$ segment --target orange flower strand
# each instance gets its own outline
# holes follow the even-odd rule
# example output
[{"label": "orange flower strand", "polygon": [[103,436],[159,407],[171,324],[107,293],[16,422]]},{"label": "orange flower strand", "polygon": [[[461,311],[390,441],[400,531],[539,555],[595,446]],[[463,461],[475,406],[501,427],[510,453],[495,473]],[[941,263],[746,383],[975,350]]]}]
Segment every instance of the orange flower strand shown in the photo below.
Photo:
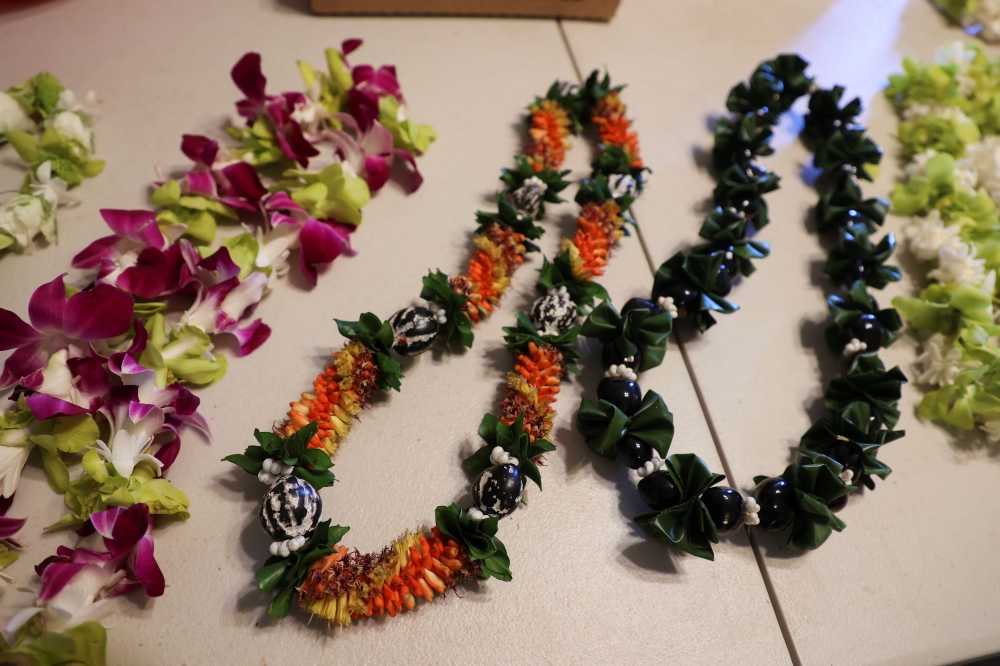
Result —
[{"label": "orange flower strand", "polygon": [[493,312],[510,283],[510,276],[523,263],[526,250],[523,235],[512,230],[504,228],[494,222],[485,227],[484,231],[475,237],[474,242],[479,249],[470,260],[467,274],[454,277],[450,281],[453,290],[468,297],[463,310],[472,322],[478,322],[486,315]]},{"label": "orange flower strand", "polygon": [[580,215],[577,219],[577,231],[572,239],[563,239],[562,250],[569,250],[571,268],[575,278],[589,280],[594,277],[601,276],[610,256],[611,248],[624,234],[622,228],[624,221],[620,214],[620,207],[610,199],[603,204],[589,202],[582,207]]},{"label": "orange flower strand", "polygon": [[479,571],[478,565],[469,559],[463,546],[442,534],[435,526],[427,535],[423,530],[407,532],[380,553],[362,554],[341,546],[333,553],[314,562],[298,590],[299,607],[336,625],[348,626],[357,618],[389,614],[392,618],[404,610],[414,610],[418,597],[430,602],[457,584],[474,577]]},{"label": "orange flower strand", "polygon": [[502,402],[500,420],[507,425],[512,425],[520,414],[524,413],[524,426],[531,440],[546,439],[550,431],[555,412],[552,406],[560,390],[559,384],[565,373],[564,357],[556,348],[546,345],[539,346],[532,342],[528,346],[528,354],[518,354],[514,372],[508,372],[506,396]]},{"label": "orange flower strand", "polygon": [[614,92],[607,95],[594,106],[591,117],[598,130],[601,142],[622,149],[626,154],[632,167],[642,167],[643,163],[639,154],[639,147],[637,134],[631,130],[631,122],[625,116],[626,108],[618,93]]},{"label": "orange flower strand", "polygon": [[523,154],[535,172],[540,172],[547,168],[558,169],[564,162],[566,152],[571,144],[569,137],[571,124],[567,111],[555,100],[544,99],[531,106],[531,125],[528,132],[531,139]]}]

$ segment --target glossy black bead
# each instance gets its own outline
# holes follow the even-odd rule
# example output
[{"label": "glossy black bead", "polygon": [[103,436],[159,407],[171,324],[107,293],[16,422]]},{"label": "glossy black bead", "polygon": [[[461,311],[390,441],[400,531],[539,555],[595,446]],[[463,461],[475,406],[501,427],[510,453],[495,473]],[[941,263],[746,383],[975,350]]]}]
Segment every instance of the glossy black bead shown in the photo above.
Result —
[{"label": "glossy black bead", "polygon": [[863,260],[859,258],[852,261],[845,273],[845,283],[850,284],[859,279],[866,279],[868,275],[868,270]]},{"label": "glossy black bead", "polygon": [[866,220],[864,216],[858,211],[854,209],[849,209],[838,214],[836,220],[839,225],[845,228],[858,224],[864,224]]},{"label": "glossy black bead", "polygon": [[720,267],[720,271],[712,288],[712,293],[718,296],[723,297],[727,296],[732,290],[732,280],[727,268],[724,264]]},{"label": "glossy black bead", "polygon": [[678,311],[678,318],[683,318],[697,311],[701,296],[697,289],[684,283],[677,282],[668,285],[659,293],[658,298],[670,297]]},{"label": "glossy black bead", "polygon": [[831,446],[826,455],[835,460],[842,465],[846,467],[850,466],[858,462],[860,458],[860,454],[855,446],[850,443],[851,442],[838,440],[837,444]]},{"label": "glossy black bead", "polygon": [[613,378],[603,378],[597,386],[597,396],[599,400],[605,400],[620,409],[625,415],[630,416],[636,413],[641,405],[642,398],[640,385],[635,381]]},{"label": "glossy black bead", "polygon": [[262,528],[273,541],[283,541],[300,536],[308,537],[312,535],[322,518],[322,499],[314,487],[305,480],[293,475],[286,475],[277,479],[264,496],[259,507],[259,517]]},{"label": "glossy black bead", "polygon": [[623,365],[634,370],[637,369],[641,361],[641,353],[637,350],[633,356],[625,358],[619,350],[613,340],[604,345],[601,355],[601,361],[604,367],[608,368],[613,365]]},{"label": "glossy black bead", "polygon": [[726,271],[732,280],[736,280],[741,271],[740,257],[736,255],[734,246],[730,245],[725,250],[725,258],[720,269]]},{"label": "glossy black bead", "polygon": [[637,485],[640,497],[649,508],[655,511],[662,511],[677,505],[682,499],[681,493],[671,476],[666,470],[658,470],[640,480]]},{"label": "glossy black bead", "polygon": [[828,503],[828,507],[830,511],[836,513],[843,509],[847,505],[849,496],[850,495],[846,494]]},{"label": "glossy black bead", "polygon": [[882,347],[882,342],[885,331],[884,327],[874,315],[870,314],[862,314],[855,319],[848,327],[849,334],[853,337],[864,343],[868,352],[876,351]]},{"label": "glossy black bead", "polygon": [[733,208],[734,208],[744,216],[746,220],[751,220],[758,215],[760,208],[760,202],[758,198],[754,197],[750,198],[735,198],[731,203]]},{"label": "glossy black bead", "polygon": [[511,463],[501,465],[494,465],[482,471],[474,480],[472,486],[472,493],[475,505],[482,513],[488,516],[503,517],[513,512],[519,504],[523,491],[523,483],[519,468]]},{"label": "glossy black bead", "polygon": [[641,467],[648,461],[652,460],[654,452],[650,445],[631,435],[625,435],[618,442],[616,446],[618,460],[626,466],[632,469],[637,469]]},{"label": "glossy black bead", "polygon": [[742,524],[744,516],[744,500],[741,494],[732,488],[716,486],[708,489],[702,494],[701,499],[708,511],[720,535],[728,534],[736,529]]},{"label": "glossy black bead", "polygon": [[737,160],[736,163],[737,167],[749,178],[754,179],[764,176],[767,172],[765,168],[757,164],[752,159],[744,157]]},{"label": "glossy black bead", "polygon": [[641,298],[633,298],[628,300],[622,308],[620,314],[623,316],[632,310],[645,309],[649,311],[649,316],[654,316],[662,313],[662,309],[657,304],[650,300]]},{"label": "glossy black bead", "polygon": [[410,356],[419,354],[427,350],[436,340],[440,326],[434,312],[425,307],[409,307],[395,313],[388,319],[393,331],[394,341],[393,349],[401,355]]},{"label": "glossy black bead", "polygon": [[758,515],[760,521],[757,528],[765,532],[778,532],[788,527],[792,522],[795,516],[796,499],[794,490],[788,482],[779,477],[772,477],[761,482],[753,491],[754,500],[761,506]]}]

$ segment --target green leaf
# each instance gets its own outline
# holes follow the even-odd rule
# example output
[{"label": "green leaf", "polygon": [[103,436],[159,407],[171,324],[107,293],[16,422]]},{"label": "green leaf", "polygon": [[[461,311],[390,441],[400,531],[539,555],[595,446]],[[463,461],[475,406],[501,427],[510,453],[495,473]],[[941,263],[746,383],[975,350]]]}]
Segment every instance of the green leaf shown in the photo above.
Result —
[{"label": "green leaf", "polygon": [[6,133],[7,140],[15,150],[23,161],[29,164],[34,164],[38,158],[39,150],[39,142],[35,137],[28,133],[20,130],[13,130]]},{"label": "green leaf", "polygon": [[349,321],[335,320],[341,334],[350,339],[359,342],[372,352],[376,364],[379,370],[376,383],[381,390],[387,391],[391,389],[399,391],[401,386],[400,379],[404,376],[400,365],[391,355],[394,342],[394,336],[391,325],[388,321],[383,322],[375,315],[371,313],[363,313],[357,321]]},{"label": "green leaf", "polygon": [[62,494],[67,491],[69,484],[69,472],[66,465],[57,454],[51,453],[43,448],[39,448],[43,463],[47,475],[49,487],[58,494]]},{"label": "green leaf", "polygon": [[103,483],[109,476],[107,465],[95,449],[90,449],[84,455],[82,459],[83,469],[98,483]]},{"label": "green leaf", "polygon": [[615,455],[615,445],[626,433],[629,419],[619,408],[604,400],[595,403],[588,398],[584,397],[577,415],[576,424],[577,429],[584,438],[589,447],[598,454],[612,459]]},{"label": "green leaf", "polygon": [[289,559],[285,558],[270,565],[266,565],[257,570],[255,575],[258,582],[258,587],[262,592],[269,593],[279,586],[285,574],[292,564]]},{"label": "green leaf", "polygon": [[284,618],[290,613],[293,605],[293,601],[296,590],[295,585],[289,585],[278,593],[270,605],[268,611],[269,619],[274,620]]},{"label": "green leaf", "polygon": [[420,297],[426,300],[435,302],[442,307],[447,317],[447,321],[440,330],[439,335],[450,349],[456,346],[471,347],[474,339],[471,327],[471,322],[465,311],[467,297],[452,290],[448,276],[439,270],[424,276]]},{"label": "green leaf", "polygon": [[79,453],[95,445],[100,435],[99,429],[94,419],[88,414],[81,415],[56,417],[52,434],[57,450],[66,453]]},{"label": "green leaf", "polygon": [[262,470],[262,461],[253,459],[243,454],[232,454],[223,458],[222,461],[229,462],[236,465],[245,471],[251,474],[256,475]]},{"label": "green leaf", "polygon": [[181,194],[181,189],[179,184],[175,179],[171,179],[157,188],[150,196],[148,201],[155,206],[169,206],[179,203]]}]

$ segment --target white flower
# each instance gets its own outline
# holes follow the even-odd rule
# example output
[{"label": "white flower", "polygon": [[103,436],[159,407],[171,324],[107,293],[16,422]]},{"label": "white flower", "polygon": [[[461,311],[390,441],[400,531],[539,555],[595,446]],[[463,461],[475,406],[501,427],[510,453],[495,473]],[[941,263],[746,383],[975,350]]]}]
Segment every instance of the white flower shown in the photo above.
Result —
[{"label": "white flower", "polygon": [[962,73],[966,72],[975,58],[977,51],[957,39],[951,45],[939,47],[935,53],[934,62],[939,65],[954,64],[958,64]]},{"label": "white flower", "polygon": [[854,471],[845,467],[840,474],[840,478],[844,483],[849,485],[852,483],[854,476]]},{"label": "white flower", "polygon": [[23,108],[17,100],[8,94],[0,91],[0,134],[4,134],[10,131],[18,130],[22,130],[26,131],[34,128],[35,124],[25,112]]},{"label": "white flower", "polygon": [[1000,443],[1000,419],[988,420],[979,426],[986,434],[988,440],[993,443]]},{"label": "white flower", "polygon": [[[110,446],[102,440],[97,440],[95,448],[100,456],[113,464],[118,474],[127,478],[132,474],[136,465],[143,460],[153,464],[159,472],[163,464],[148,452],[154,437],[164,426],[164,412],[159,408],[138,403],[117,405],[113,410],[113,416],[110,420],[112,434]],[[101,410],[103,414],[106,407]]]},{"label": "white flower", "polygon": [[276,277],[281,277],[289,271],[288,257],[291,251],[299,247],[299,234],[302,226],[294,224],[278,224],[265,234],[260,226],[256,227],[254,232],[258,245],[258,253],[255,259],[255,266],[260,269],[271,267]]},{"label": "white flower", "polygon": [[329,113],[320,101],[321,92],[320,83],[317,79],[305,92],[305,102],[296,105],[291,114],[291,118],[302,126],[302,130],[306,135],[315,136],[322,130]]},{"label": "white flower", "polygon": [[97,97],[93,90],[89,91],[85,97],[83,103],[77,101],[74,91],[68,89],[64,89],[59,98],[56,107],[59,111],[65,111],[77,113],[82,113],[89,117],[95,116],[96,112]]},{"label": "white flower", "polygon": [[483,520],[488,517],[480,511],[477,507],[470,507],[466,513],[470,520],[478,522]]},{"label": "white flower", "polygon": [[64,632],[88,621],[100,621],[112,614],[113,610],[108,601],[102,598],[104,591],[116,585],[125,575],[124,569],[116,573],[109,573],[96,563],[89,563],[84,567],[53,597],[45,604],[24,609],[15,615],[5,627],[5,633],[10,637],[33,616],[41,615],[47,632]]},{"label": "white flower", "polygon": [[939,263],[937,268],[928,272],[928,277],[944,284],[982,284],[986,278],[985,265],[985,259],[977,259],[975,246],[969,244],[961,243],[955,247],[943,246],[939,249],[938,256]]},{"label": "white flower", "polygon": [[80,377],[74,378],[72,373],[68,366],[68,351],[64,349],[51,355],[43,371],[42,384],[37,390],[39,393],[55,397],[81,407],[89,408],[90,398],[84,395],[77,387]]},{"label": "white flower", "polygon": [[605,373],[605,378],[617,379],[621,379],[629,381],[636,381],[637,377],[635,372],[625,364],[615,365],[613,363]]},{"label": "white flower", "polygon": [[945,225],[940,218],[940,212],[934,209],[925,217],[917,217],[911,218],[911,222],[903,230],[903,234],[906,239],[910,251],[919,261],[930,261],[938,258],[939,252],[942,247],[948,247],[957,251],[961,244],[958,225]]},{"label": "white flower", "polygon": [[75,205],[79,203],[79,199],[68,193],[67,183],[59,177],[52,178],[52,161],[46,161],[40,165],[33,171],[29,172],[31,179],[30,184],[33,195],[45,200],[53,208],[60,206]]},{"label": "white flower", "polygon": [[[0,445],[0,482],[2,482],[2,497],[7,498],[12,496],[16,490],[19,483],[22,470],[34,445],[30,443],[22,445],[9,445]],[[8,436],[11,431],[4,431],[4,439]]]},{"label": "white flower", "polygon": [[963,354],[961,349],[950,344],[943,334],[937,333],[924,343],[924,350],[916,359],[917,364],[924,369],[916,380],[922,384],[936,386],[952,385],[956,377],[961,372],[979,367],[982,363],[974,360],[962,361]]},{"label": "white flower", "polygon": [[75,112],[67,111],[58,113],[54,116],[50,117],[49,124],[66,139],[76,141],[88,152],[93,150],[93,133],[86,127],[80,114]]},{"label": "white flower", "polygon": [[659,458],[655,453],[653,458],[647,461],[640,467],[636,470],[639,477],[644,478],[663,467],[663,459]]},{"label": "white flower", "polygon": [[32,247],[31,241],[40,233],[50,242],[55,239],[55,219],[52,209],[44,199],[28,194],[19,194],[4,203],[0,211],[0,228],[14,238],[20,250],[30,254]]},{"label": "white flower", "polygon": [[989,136],[976,143],[966,146],[966,156],[957,162],[961,164],[967,163],[976,170],[978,177],[975,187],[981,187],[987,190],[995,202],[1000,202],[1000,137]]}]

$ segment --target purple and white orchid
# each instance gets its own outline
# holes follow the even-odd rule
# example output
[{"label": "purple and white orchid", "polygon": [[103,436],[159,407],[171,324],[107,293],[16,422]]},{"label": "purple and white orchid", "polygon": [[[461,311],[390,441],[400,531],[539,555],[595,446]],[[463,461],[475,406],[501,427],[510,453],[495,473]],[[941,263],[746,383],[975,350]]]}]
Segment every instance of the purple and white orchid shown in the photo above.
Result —
[{"label": "purple and white orchid", "polygon": [[38,605],[26,608],[15,615],[5,627],[5,633],[10,637],[35,616],[40,616],[46,631],[62,632],[89,621],[100,621],[114,612],[106,600],[109,592],[125,577],[125,572],[110,573],[96,563],[69,562],[56,562],[49,565],[42,574],[42,588],[38,598]]}]

